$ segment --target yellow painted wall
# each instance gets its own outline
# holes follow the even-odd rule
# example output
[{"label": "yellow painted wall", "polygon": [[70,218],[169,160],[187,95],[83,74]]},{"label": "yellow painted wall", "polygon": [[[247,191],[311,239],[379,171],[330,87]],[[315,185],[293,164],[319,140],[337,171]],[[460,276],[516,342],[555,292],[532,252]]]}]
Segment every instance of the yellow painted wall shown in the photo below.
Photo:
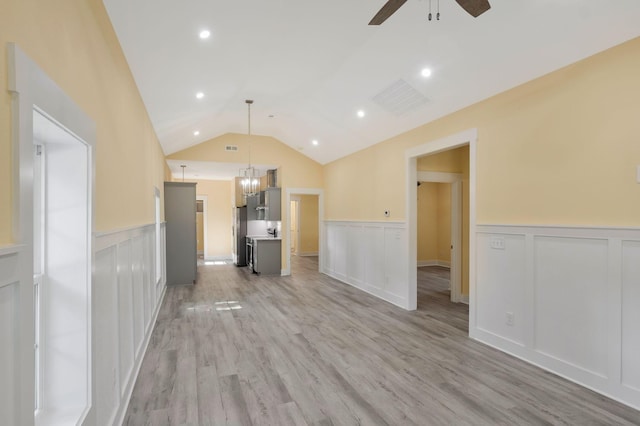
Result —
[{"label": "yellow painted wall", "polygon": [[437,260],[438,252],[438,228],[437,199],[438,197],[437,184],[433,183],[422,183],[417,189],[417,227],[418,231],[417,244],[417,262]]},{"label": "yellow painted wall", "polygon": [[437,228],[437,260],[449,263],[451,260],[451,184],[439,183],[437,185]]},{"label": "yellow painted wall", "polygon": [[203,195],[207,197],[207,227],[206,231],[207,251],[204,257],[211,258],[230,258],[232,253],[232,206],[231,202],[232,198],[232,191],[234,183],[229,181],[195,180],[196,184],[196,194],[199,196]]},{"label": "yellow painted wall", "polygon": [[420,185],[417,190],[418,196],[417,224],[418,230],[418,249],[417,258],[418,262],[428,262],[437,261],[446,263],[450,263],[451,227],[451,185],[444,183],[437,183],[425,182]]},{"label": "yellow painted wall", "polygon": [[197,245],[197,253],[204,252],[204,213],[196,212],[196,225]]},{"label": "yellow painted wall", "polygon": [[[323,188],[323,169],[321,165],[272,137],[253,135],[251,141],[251,161],[255,164],[268,164],[278,166],[278,179],[280,187]],[[247,135],[229,133],[167,156],[167,159],[209,161],[232,163],[248,163],[248,150]],[[237,145],[239,149],[235,152],[228,152],[224,149],[226,145]]]},{"label": "yellow painted wall", "polygon": [[[384,220],[383,210],[391,209],[391,219],[405,220],[405,149],[472,128],[478,128],[477,163],[477,223],[640,226],[640,187],[635,181],[636,165],[640,163],[640,97],[640,37],[618,46],[366,149],[325,166],[326,220]],[[367,181],[376,191],[362,191],[355,188]]]},{"label": "yellow painted wall", "polygon": [[61,0],[52,2],[33,0],[0,0],[0,245],[14,242],[11,235],[12,185],[12,157],[10,96],[8,92],[7,69],[7,42],[14,42],[46,72],[97,124],[95,218],[96,230],[103,231],[145,224],[154,222],[154,185],[162,191],[165,172],[164,156],[101,0]]},{"label": "yellow painted wall", "polygon": [[300,214],[300,234],[299,238],[300,242],[299,253],[303,255],[305,254],[318,253],[319,249],[318,204],[318,195],[300,195],[300,202],[299,206]]}]

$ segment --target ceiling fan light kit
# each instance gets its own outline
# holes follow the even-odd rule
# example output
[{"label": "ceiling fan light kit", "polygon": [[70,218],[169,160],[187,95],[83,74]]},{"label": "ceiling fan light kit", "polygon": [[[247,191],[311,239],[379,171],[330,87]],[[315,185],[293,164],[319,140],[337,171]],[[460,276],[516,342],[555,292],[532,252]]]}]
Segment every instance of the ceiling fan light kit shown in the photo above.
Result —
[{"label": "ceiling fan light kit", "polygon": [[[378,12],[370,21],[368,25],[380,25],[398,10],[408,0],[388,0]],[[475,18],[479,16],[491,8],[490,4],[488,0],[455,0],[465,11]],[[428,18],[430,22],[432,20],[431,5],[431,0],[429,2],[429,11]],[[440,20],[439,5],[439,0],[437,6],[436,20]]]}]

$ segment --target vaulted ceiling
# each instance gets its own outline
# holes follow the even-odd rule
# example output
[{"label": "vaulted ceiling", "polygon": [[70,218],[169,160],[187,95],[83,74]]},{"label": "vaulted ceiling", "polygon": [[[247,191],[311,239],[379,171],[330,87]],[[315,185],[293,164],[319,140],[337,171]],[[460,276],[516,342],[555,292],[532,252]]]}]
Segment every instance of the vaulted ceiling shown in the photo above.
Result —
[{"label": "vaulted ceiling", "polygon": [[[474,19],[453,0],[409,0],[381,26],[366,25],[387,0],[186,0],[103,0],[165,154],[170,154],[226,133],[247,133],[247,99],[254,99],[251,116],[252,133],[272,136],[318,162],[324,164],[408,130],[632,38],[640,36],[640,0],[491,0],[491,10]],[[439,3],[441,20],[427,20],[429,4],[434,14]],[[207,39],[198,37],[203,30],[211,32]],[[424,77],[421,72],[428,67],[432,75]]]}]

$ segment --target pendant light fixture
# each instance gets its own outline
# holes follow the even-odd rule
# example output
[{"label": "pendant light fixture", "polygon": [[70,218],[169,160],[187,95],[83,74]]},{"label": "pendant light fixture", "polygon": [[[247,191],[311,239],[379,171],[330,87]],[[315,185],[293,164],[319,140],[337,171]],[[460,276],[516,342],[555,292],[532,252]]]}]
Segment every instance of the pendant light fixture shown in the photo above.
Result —
[{"label": "pendant light fixture", "polygon": [[260,172],[251,165],[251,105],[253,104],[253,100],[245,100],[248,110],[248,168],[240,169],[239,176],[240,178],[244,196],[252,196],[258,194],[260,183]]}]

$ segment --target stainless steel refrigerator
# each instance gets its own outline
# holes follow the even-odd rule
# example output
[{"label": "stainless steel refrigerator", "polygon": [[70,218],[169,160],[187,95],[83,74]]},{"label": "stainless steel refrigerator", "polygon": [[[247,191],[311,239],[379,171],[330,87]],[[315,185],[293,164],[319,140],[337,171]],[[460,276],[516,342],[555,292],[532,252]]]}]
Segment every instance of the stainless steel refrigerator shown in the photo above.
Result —
[{"label": "stainless steel refrigerator", "polygon": [[233,251],[234,261],[235,266],[247,266],[246,247],[247,223],[247,206],[235,208],[234,231],[233,239],[234,249]]}]

